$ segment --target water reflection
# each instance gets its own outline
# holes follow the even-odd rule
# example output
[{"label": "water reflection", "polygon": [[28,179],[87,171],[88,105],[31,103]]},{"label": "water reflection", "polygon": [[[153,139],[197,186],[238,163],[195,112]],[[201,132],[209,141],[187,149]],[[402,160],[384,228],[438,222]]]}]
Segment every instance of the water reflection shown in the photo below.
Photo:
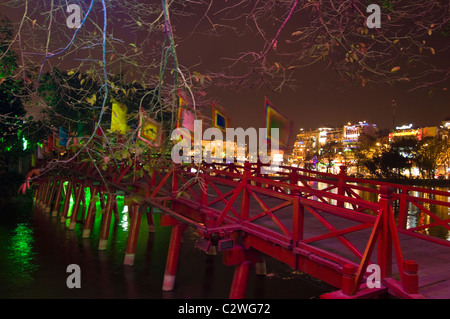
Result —
[{"label": "water reflection", "polygon": [[33,231],[29,223],[19,223],[13,232],[8,244],[8,257],[6,262],[9,264],[6,266],[14,271],[15,276],[7,278],[16,286],[26,286],[33,282],[33,273],[38,267],[35,260],[36,254],[33,247],[34,241]]},{"label": "water reflection", "polygon": [[[119,198],[118,205],[118,219],[113,218],[107,250],[98,251],[101,216],[100,208],[96,214],[90,238],[82,238],[83,223],[81,218],[87,212],[80,207],[79,220],[74,230],[69,230],[65,222],[61,223],[59,217],[52,217],[37,209],[11,209],[11,218],[6,218],[0,209],[0,298],[149,298],[153,299],[172,298],[183,299],[192,298],[228,298],[234,267],[223,265],[221,253],[216,256],[207,255],[195,247],[198,234],[193,230],[188,228],[184,235],[178,269],[175,290],[167,293],[162,291],[162,284],[171,231],[171,227],[162,227],[159,223],[159,215],[155,215],[155,233],[149,232],[145,213],[142,219],[134,266],[123,265],[129,227],[128,206]],[[251,276],[248,286],[248,298],[312,298],[331,290],[328,286],[299,274],[294,275],[289,267],[274,260],[268,260],[268,270],[273,275],[262,278]],[[70,289],[66,286],[67,268],[69,264],[78,264],[81,270],[81,289]],[[22,214],[24,218],[17,218]]]}]

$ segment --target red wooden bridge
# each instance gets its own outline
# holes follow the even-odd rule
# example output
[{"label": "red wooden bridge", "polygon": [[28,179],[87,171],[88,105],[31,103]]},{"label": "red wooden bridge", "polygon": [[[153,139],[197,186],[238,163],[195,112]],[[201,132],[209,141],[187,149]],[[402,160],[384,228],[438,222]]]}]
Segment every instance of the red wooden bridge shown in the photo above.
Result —
[{"label": "red wooden bridge", "polygon": [[[100,199],[102,210],[99,249],[106,249],[112,218],[119,218],[115,194],[123,190],[130,203],[129,213],[131,220],[124,263],[133,265],[140,221],[145,212],[150,226],[155,207],[162,213],[161,224],[172,228],[163,286],[163,290],[174,290],[181,238],[186,227],[193,227],[201,237],[197,246],[207,251],[215,249],[222,253],[224,264],[236,267],[229,298],[244,298],[250,267],[259,267],[264,255],[273,258],[336,287],[336,291],[320,297],[325,298],[372,298],[389,295],[405,298],[450,298],[450,241],[432,236],[434,228],[447,233],[450,229],[448,215],[450,211],[449,192],[352,178],[346,175],[345,167],[336,175],[283,166],[269,175],[261,173],[262,164],[192,164],[159,166],[149,171],[138,157],[101,171],[89,161],[83,161],[83,153],[70,161],[60,162],[34,181],[36,204],[63,221],[70,217],[69,229],[73,229],[79,220],[83,220],[83,237],[89,237],[96,208],[96,202]],[[373,273],[367,269],[372,263],[379,267],[380,285],[373,285]],[[84,191],[89,186],[92,198],[85,211],[81,209]],[[68,215],[71,194],[74,200],[73,213]],[[436,213],[436,207],[448,216]]]}]

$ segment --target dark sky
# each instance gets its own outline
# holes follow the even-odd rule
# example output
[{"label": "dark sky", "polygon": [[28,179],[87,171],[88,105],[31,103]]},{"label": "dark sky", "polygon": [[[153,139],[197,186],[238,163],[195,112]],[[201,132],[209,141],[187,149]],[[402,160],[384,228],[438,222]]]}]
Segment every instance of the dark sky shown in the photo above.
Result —
[{"label": "dark sky", "polygon": [[[295,132],[300,128],[315,128],[327,125],[334,126],[339,126],[349,122],[365,121],[377,124],[380,128],[392,128],[393,123],[391,103],[394,98],[397,103],[395,123],[399,125],[412,123],[416,126],[430,126],[439,125],[442,120],[450,115],[450,105],[447,91],[437,90],[431,98],[426,90],[409,93],[406,88],[391,87],[373,88],[369,85],[365,88],[347,88],[335,87],[329,73],[318,65],[306,70],[296,71],[295,77],[298,82],[298,88],[285,87],[281,93],[275,93],[265,88],[257,89],[242,89],[238,91],[232,88],[212,88],[207,91],[208,95],[215,98],[224,107],[231,118],[234,127],[264,127],[264,100],[265,96],[285,115],[293,121],[293,128]],[[261,50],[260,43],[250,35],[241,38],[231,33],[228,37],[214,38],[204,35],[196,35],[189,37],[182,33],[192,30],[197,21],[191,20],[181,25],[174,19],[175,33],[182,38],[177,47],[180,63],[188,67],[197,64],[201,59],[202,63],[197,69],[201,71],[213,70],[225,55],[231,57],[240,50],[240,46],[247,45],[255,50]],[[20,11],[16,11],[16,15],[10,17],[12,21],[20,17]],[[135,41],[133,36],[129,35],[123,38]],[[327,89],[322,89],[325,81]]]},{"label": "dark sky", "polygon": [[[428,89],[408,92],[411,87],[401,86],[392,87],[387,85],[383,87],[349,87],[343,88],[338,82],[332,73],[319,64],[308,69],[296,71],[295,78],[298,82],[296,88],[285,87],[280,94],[264,88],[258,89],[242,89],[237,91],[233,88],[218,88],[209,92],[217,97],[232,119],[234,127],[262,127],[264,123],[264,100],[265,96],[283,113],[293,121],[295,132],[300,128],[315,128],[327,125],[334,126],[339,126],[349,122],[367,121],[376,124],[380,127],[389,129],[393,127],[392,100],[396,99],[395,124],[398,126],[411,123],[415,126],[431,126],[440,125],[443,119],[450,116],[450,103],[448,91],[434,90],[431,97]],[[215,66],[222,57],[236,57],[236,53],[242,52],[242,48],[247,47],[259,52],[263,48],[257,38],[251,35],[239,36],[232,33],[226,37],[220,38],[214,38],[202,35],[192,36],[185,41],[181,41],[177,47],[180,63],[190,66],[202,61],[202,67],[206,70]],[[445,65],[448,69],[448,57],[444,57]],[[181,33],[183,28],[177,28],[175,32]],[[291,34],[288,28],[285,33]]]}]

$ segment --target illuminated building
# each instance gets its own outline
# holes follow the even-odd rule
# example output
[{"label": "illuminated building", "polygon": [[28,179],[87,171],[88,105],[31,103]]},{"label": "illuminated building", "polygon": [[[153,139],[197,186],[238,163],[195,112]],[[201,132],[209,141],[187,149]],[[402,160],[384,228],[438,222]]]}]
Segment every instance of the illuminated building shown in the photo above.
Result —
[{"label": "illuminated building", "polygon": [[294,144],[292,156],[291,161],[299,163],[303,162],[311,157],[316,153],[319,153],[321,149],[326,143],[331,142],[341,142],[343,137],[343,129],[340,127],[336,128],[330,127],[322,127],[315,130],[310,130],[300,129],[299,133],[297,134],[297,138]]},{"label": "illuminated building", "polygon": [[437,138],[439,135],[439,131],[437,126],[418,128],[413,128],[413,124],[408,124],[410,125],[405,125],[398,127],[397,126],[395,131],[389,134],[389,142],[397,141],[402,139],[415,138],[420,141],[421,140],[428,137]]},{"label": "illuminated building", "polygon": [[357,124],[351,124],[350,122],[346,125],[344,125],[343,134],[344,135],[343,142],[344,147],[348,149],[357,147],[360,135],[364,134],[365,135],[370,135],[375,136],[377,129],[376,124],[371,124],[364,121]]}]

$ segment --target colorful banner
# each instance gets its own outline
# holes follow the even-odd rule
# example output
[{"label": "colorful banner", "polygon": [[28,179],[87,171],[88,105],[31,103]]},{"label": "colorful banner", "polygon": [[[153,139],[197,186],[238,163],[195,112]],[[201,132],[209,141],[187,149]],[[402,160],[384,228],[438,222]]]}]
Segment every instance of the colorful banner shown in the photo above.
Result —
[{"label": "colorful banner", "polygon": [[286,148],[289,144],[290,134],[291,136],[292,121],[289,120],[284,116],[269,102],[267,98],[265,98],[265,116],[266,138],[269,143],[271,140],[271,128],[279,128],[279,144],[280,148]]},{"label": "colorful banner", "polygon": [[189,110],[184,107],[179,107],[178,113],[177,128],[182,127],[187,128],[192,134],[194,131],[194,126],[195,114]]},{"label": "colorful banner", "polygon": [[226,128],[229,127],[230,122],[228,117],[220,110],[218,106],[213,103],[212,106],[212,127],[218,128],[219,129],[223,132],[225,133],[226,132]]},{"label": "colorful banner", "polygon": [[[100,124],[99,126],[95,132],[94,138],[103,137],[104,135],[103,129],[102,128]],[[94,131],[97,125],[97,120],[95,117],[93,120],[92,127],[92,131]]]},{"label": "colorful banner", "polygon": [[54,135],[49,135],[48,137],[46,151],[48,152],[52,152],[54,149],[55,142],[53,136]]},{"label": "colorful banner", "polygon": [[68,139],[68,132],[64,127],[60,126],[59,129],[59,138],[58,145],[64,147],[66,147]]},{"label": "colorful banner", "polygon": [[111,125],[111,131],[116,132],[120,132],[118,133],[124,134],[126,133],[128,129],[127,118],[127,109],[126,105],[115,100],[112,100],[112,104]]},{"label": "colorful banner", "polygon": [[52,141],[53,143],[51,147],[49,143],[48,149],[57,150],[62,150],[63,148],[60,144],[59,132],[53,132],[53,136]]},{"label": "colorful banner", "polygon": [[162,125],[151,118],[145,115],[142,108],[139,113],[139,124],[138,137],[149,145],[157,147],[161,145],[162,141]]}]

